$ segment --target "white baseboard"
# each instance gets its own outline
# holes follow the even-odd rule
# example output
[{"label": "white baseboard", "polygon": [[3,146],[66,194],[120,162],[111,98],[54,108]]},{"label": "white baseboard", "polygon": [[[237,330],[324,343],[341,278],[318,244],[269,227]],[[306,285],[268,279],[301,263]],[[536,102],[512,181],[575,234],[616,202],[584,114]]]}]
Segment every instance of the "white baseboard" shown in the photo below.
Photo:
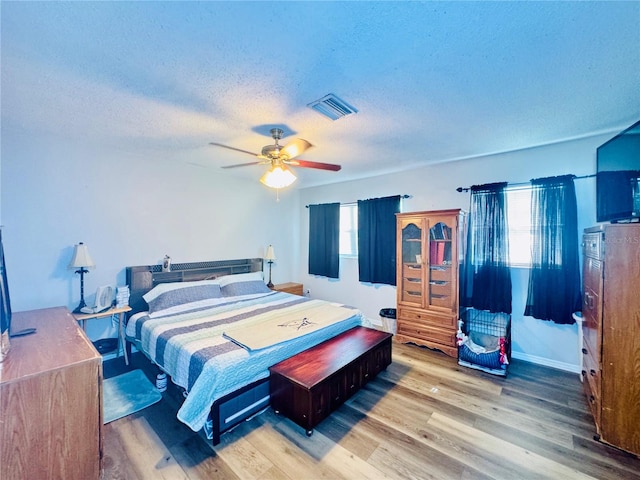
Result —
[{"label": "white baseboard", "polygon": [[557,369],[581,375],[581,365],[572,364],[564,362],[560,362],[546,358],[522,353],[518,352],[512,352],[512,358],[525,361],[532,363]]}]

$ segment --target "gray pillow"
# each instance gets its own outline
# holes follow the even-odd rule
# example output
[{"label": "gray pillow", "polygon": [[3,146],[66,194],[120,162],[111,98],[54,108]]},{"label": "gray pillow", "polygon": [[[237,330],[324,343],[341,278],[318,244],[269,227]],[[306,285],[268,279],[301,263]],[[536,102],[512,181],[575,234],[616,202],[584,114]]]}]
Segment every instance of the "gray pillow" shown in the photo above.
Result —
[{"label": "gray pillow", "polygon": [[222,286],[221,290],[223,296],[228,297],[271,292],[271,291],[262,280],[250,280],[252,281],[235,282]]},{"label": "gray pillow", "polygon": [[187,309],[190,307],[206,306],[209,300],[223,297],[222,296],[220,285],[208,283],[209,284],[195,285],[189,286],[185,288],[170,290],[160,294],[148,302],[150,314],[171,313],[170,309],[176,309],[176,307],[183,307]]}]

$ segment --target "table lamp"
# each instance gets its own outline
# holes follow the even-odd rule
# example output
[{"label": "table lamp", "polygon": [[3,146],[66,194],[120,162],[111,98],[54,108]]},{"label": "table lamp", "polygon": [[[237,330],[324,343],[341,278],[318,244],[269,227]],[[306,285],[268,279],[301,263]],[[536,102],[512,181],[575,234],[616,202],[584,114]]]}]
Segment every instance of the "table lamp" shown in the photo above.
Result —
[{"label": "table lamp", "polygon": [[271,288],[274,286],[271,279],[271,272],[273,261],[277,259],[276,258],[272,245],[269,245],[266,254],[264,258],[267,262],[269,265],[269,281],[267,284],[268,287]]},{"label": "table lamp", "polygon": [[81,297],[79,305],[72,313],[81,313],[81,309],[86,306],[84,299],[84,274],[88,272],[87,268],[95,268],[95,265],[89,253],[86,245],[81,242],[75,246],[74,254],[68,267],[69,269],[78,268],[75,272],[80,274],[81,290]]}]

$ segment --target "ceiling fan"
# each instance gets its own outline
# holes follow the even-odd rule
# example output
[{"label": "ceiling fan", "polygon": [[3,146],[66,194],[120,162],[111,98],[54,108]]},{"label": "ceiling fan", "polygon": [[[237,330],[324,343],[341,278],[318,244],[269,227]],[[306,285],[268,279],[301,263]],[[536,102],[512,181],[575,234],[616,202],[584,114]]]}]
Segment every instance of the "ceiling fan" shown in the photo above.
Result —
[{"label": "ceiling fan", "polygon": [[312,147],[312,144],[303,139],[295,139],[283,146],[279,145],[279,140],[282,138],[283,130],[279,128],[272,128],[270,131],[275,143],[271,145],[264,146],[260,154],[214,142],[210,142],[210,145],[221,147],[247,154],[258,158],[258,161],[225,166],[221,168],[233,168],[254,165],[271,165],[270,170],[261,178],[261,182],[273,188],[281,188],[291,185],[296,179],[295,175],[286,166],[291,166],[332,171],[338,171],[342,168],[340,165],[303,160],[296,157]]}]

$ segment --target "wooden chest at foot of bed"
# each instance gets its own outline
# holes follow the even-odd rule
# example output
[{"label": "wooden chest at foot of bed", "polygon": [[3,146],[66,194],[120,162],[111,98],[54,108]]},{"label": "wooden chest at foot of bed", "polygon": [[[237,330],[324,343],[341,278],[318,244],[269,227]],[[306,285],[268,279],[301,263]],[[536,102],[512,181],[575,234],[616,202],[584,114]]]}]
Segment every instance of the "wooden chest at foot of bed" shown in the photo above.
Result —
[{"label": "wooden chest at foot of bed", "polygon": [[305,429],[306,433],[310,436],[315,426],[391,363],[391,342],[392,334],[364,327],[356,327],[270,367],[270,390],[272,407],[276,413],[281,413]]}]

